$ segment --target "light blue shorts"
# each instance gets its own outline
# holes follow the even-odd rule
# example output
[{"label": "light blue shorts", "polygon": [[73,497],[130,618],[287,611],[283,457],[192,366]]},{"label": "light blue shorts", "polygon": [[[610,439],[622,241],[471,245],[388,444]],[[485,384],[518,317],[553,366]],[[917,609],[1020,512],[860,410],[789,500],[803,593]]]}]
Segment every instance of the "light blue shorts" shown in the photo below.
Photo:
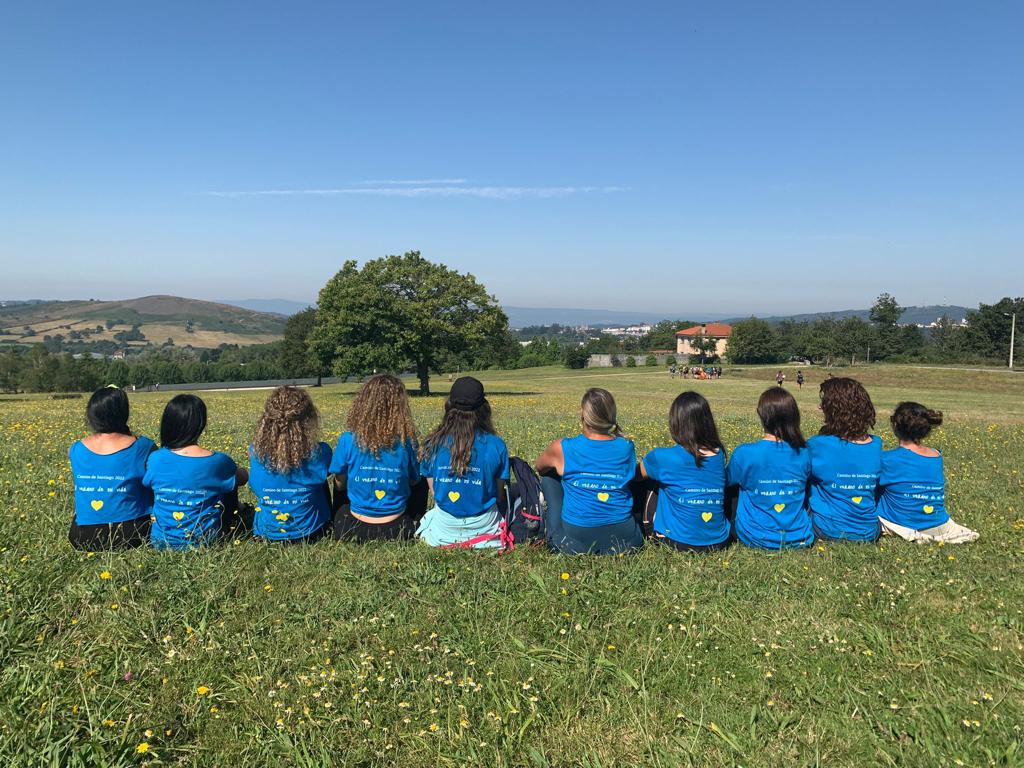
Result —
[{"label": "light blue shorts", "polygon": [[454,517],[436,505],[422,517],[416,531],[417,536],[430,546],[439,547],[499,548],[501,544],[500,533],[501,515],[496,507],[478,515],[470,517]]}]

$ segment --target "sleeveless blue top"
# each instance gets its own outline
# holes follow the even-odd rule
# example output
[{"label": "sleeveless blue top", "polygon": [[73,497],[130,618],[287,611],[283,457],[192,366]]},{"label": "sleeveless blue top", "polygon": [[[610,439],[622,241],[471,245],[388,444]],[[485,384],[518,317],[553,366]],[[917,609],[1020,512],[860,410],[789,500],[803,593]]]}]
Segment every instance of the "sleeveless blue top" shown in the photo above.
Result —
[{"label": "sleeveless blue top", "polygon": [[632,494],[627,485],[635,478],[637,464],[635,446],[630,440],[620,437],[610,440],[595,440],[582,435],[561,440],[564,459],[562,482],[564,493],[562,516],[564,522],[580,527],[594,527],[624,522],[630,517],[632,508]]}]

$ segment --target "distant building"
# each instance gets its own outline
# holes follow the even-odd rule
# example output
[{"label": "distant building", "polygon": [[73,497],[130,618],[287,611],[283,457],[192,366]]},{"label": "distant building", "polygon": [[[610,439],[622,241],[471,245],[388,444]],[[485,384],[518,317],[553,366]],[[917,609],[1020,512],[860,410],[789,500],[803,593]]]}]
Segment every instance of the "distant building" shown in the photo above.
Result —
[{"label": "distant building", "polygon": [[709,339],[715,341],[715,348],[714,355],[721,357],[725,356],[728,340],[731,334],[731,326],[724,323],[703,323],[697,326],[676,332],[676,355],[700,355],[700,350],[693,346],[693,342],[698,339]]},{"label": "distant building", "polygon": [[618,327],[609,327],[601,329],[601,333],[618,337],[624,337],[639,338],[646,335],[651,332],[652,326],[646,323],[637,325]]}]

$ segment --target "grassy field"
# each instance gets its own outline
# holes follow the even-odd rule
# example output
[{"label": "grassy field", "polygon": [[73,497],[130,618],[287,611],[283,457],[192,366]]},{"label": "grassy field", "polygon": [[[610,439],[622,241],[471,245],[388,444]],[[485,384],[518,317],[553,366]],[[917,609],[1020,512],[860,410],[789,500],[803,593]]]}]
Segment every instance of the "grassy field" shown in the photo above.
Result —
[{"label": "grassy field", "polygon": [[[831,545],[773,555],[737,547],[701,557],[651,550],[622,559],[566,558],[521,549],[511,554],[434,552],[420,545],[359,546],[333,543],[288,548],[248,542],[185,555],[140,551],[90,556],[72,551],[64,538],[73,507],[66,449],[82,432],[84,400],[0,399],[0,759],[3,765],[404,766],[534,766],[1021,765],[1024,721],[1024,484],[1024,376],[882,367],[859,371],[881,414],[878,432],[892,445],[886,417],[897,400],[912,397],[948,413],[935,442],[947,455],[949,507],[957,520],[982,532],[978,543],[958,548],[885,541],[879,546]],[[667,442],[666,414],[673,394],[689,386],[709,396],[728,447],[758,437],[753,404],[775,370],[729,371],[721,382],[683,382],[656,368],[573,372],[557,369],[485,374],[499,428],[513,453],[532,457],[551,439],[574,432],[579,397],[586,386],[606,386],[618,397],[622,422],[643,451]],[[265,392],[204,394],[210,407],[209,445],[243,459]],[[341,430],[353,386],[315,390],[328,440]],[[167,393],[133,395],[133,426],[153,436]],[[817,429],[817,369],[799,396],[808,434]],[[421,431],[437,422],[441,398],[413,401]]]}]

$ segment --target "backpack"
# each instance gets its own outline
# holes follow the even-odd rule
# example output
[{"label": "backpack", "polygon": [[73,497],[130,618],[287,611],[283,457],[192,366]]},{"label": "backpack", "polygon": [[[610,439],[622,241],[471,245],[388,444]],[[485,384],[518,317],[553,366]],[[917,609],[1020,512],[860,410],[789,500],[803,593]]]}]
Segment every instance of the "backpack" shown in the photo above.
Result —
[{"label": "backpack", "polygon": [[544,511],[544,501],[539,478],[529,463],[518,457],[511,457],[510,466],[515,482],[509,484],[507,490],[509,497],[504,521],[506,534],[510,538],[506,548],[513,548],[518,544],[528,544],[543,543],[545,539]]}]

